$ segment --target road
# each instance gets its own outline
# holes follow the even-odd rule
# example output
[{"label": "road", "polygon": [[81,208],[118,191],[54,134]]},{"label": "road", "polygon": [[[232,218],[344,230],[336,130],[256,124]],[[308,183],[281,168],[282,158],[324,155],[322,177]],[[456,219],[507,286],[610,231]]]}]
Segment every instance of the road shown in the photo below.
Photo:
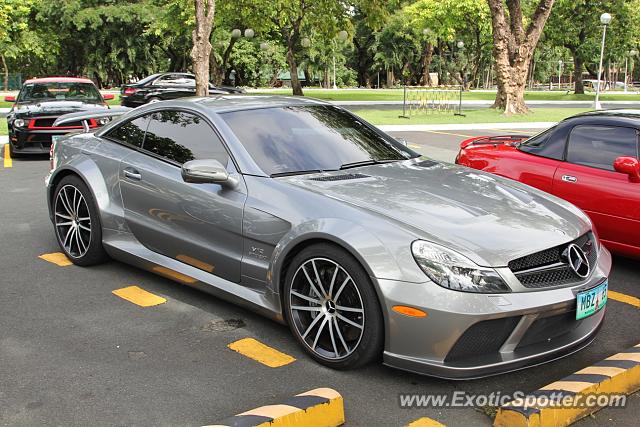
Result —
[{"label": "road", "polygon": [[[0,426],[55,425],[82,426],[199,426],[318,387],[332,387],[344,396],[347,426],[401,426],[425,416],[449,426],[490,426],[489,408],[452,408],[400,409],[399,393],[452,393],[459,390],[474,393],[532,391],[640,342],[640,309],[632,305],[610,299],[605,326],[591,346],[578,353],[558,361],[514,373],[473,381],[451,382],[393,370],[377,363],[356,371],[336,372],[313,363],[296,345],[287,328],[234,305],[175,282],[114,261],[95,267],[59,266],[38,256],[59,251],[47,214],[42,181],[49,167],[47,158],[13,159],[11,167],[0,167],[0,379]],[[458,132],[400,133],[416,150],[446,160],[452,160],[458,141],[479,132],[462,131]],[[230,343],[250,337],[295,358],[295,362],[274,369],[227,348]],[[638,262],[616,257],[610,281],[611,290],[640,298]],[[637,395],[626,410],[606,410],[578,424],[586,427],[606,423],[613,425],[634,425],[640,405]],[[133,285],[167,300],[162,304],[144,308],[114,295],[112,291]],[[480,133],[504,133],[507,128]]]}]

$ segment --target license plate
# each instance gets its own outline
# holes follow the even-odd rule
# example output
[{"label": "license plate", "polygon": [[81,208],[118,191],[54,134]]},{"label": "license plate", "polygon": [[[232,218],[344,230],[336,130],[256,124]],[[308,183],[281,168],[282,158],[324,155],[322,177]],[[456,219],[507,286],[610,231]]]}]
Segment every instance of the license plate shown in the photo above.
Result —
[{"label": "license plate", "polygon": [[576,319],[578,320],[594,314],[604,307],[607,301],[608,282],[606,281],[601,284],[589,290],[577,294],[577,302]]}]

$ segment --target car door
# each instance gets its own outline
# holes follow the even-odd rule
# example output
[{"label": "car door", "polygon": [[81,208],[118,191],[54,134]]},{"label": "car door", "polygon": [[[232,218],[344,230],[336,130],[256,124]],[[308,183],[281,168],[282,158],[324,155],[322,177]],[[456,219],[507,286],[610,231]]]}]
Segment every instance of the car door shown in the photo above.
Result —
[{"label": "car door", "polygon": [[238,175],[238,185],[232,188],[226,185],[185,183],[181,175],[181,164],[196,159],[215,159],[228,166],[230,173],[236,172],[225,146],[209,123],[203,117],[190,112],[174,110],[162,110],[151,114],[142,149],[123,159],[120,168],[121,189],[127,225],[138,240],[145,246],[153,251],[180,261],[228,280],[239,283],[242,251],[242,221],[246,192],[243,179]]},{"label": "car door", "polygon": [[602,240],[615,242],[640,247],[640,184],[629,181],[628,175],[613,170],[613,161],[620,156],[638,157],[638,130],[629,127],[594,125],[578,125],[571,130],[567,147],[566,159],[556,171],[554,178],[553,194],[571,202],[582,209],[591,217]]}]

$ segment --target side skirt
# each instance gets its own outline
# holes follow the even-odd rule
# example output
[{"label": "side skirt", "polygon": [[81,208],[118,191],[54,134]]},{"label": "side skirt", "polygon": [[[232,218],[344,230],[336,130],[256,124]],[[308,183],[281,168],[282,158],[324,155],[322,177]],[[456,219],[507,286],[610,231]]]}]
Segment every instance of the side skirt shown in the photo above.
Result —
[{"label": "side skirt", "polygon": [[231,282],[189,265],[150,250],[144,246],[131,234],[111,230],[103,229],[103,244],[106,251],[112,258],[195,288],[227,301],[244,307],[259,314],[284,324],[279,296],[269,291],[265,293]]}]

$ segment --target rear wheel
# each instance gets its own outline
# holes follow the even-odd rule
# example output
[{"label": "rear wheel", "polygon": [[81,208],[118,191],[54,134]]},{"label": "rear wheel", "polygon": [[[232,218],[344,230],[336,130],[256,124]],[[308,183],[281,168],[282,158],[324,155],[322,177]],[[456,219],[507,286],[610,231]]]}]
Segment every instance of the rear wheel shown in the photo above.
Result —
[{"label": "rear wheel", "polygon": [[375,291],[364,269],[348,252],[329,244],[318,244],[306,248],[294,257],[287,273],[285,288],[285,313],[290,327],[297,340],[314,359],[327,366],[338,369],[347,369],[362,366],[379,357],[384,339],[383,319]]},{"label": "rear wheel", "polygon": [[92,195],[85,183],[78,177],[73,174],[62,179],[56,188],[53,201],[55,233],[60,247],[71,261],[75,264],[85,266],[97,264],[106,261],[108,257],[102,245],[102,230],[99,215]]},{"label": "rear wheel", "polygon": [[153,97],[148,98],[148,100],[147,102],[151,104],[152,103],[160,102],[162,100],[158,97],[153,96]]}]

